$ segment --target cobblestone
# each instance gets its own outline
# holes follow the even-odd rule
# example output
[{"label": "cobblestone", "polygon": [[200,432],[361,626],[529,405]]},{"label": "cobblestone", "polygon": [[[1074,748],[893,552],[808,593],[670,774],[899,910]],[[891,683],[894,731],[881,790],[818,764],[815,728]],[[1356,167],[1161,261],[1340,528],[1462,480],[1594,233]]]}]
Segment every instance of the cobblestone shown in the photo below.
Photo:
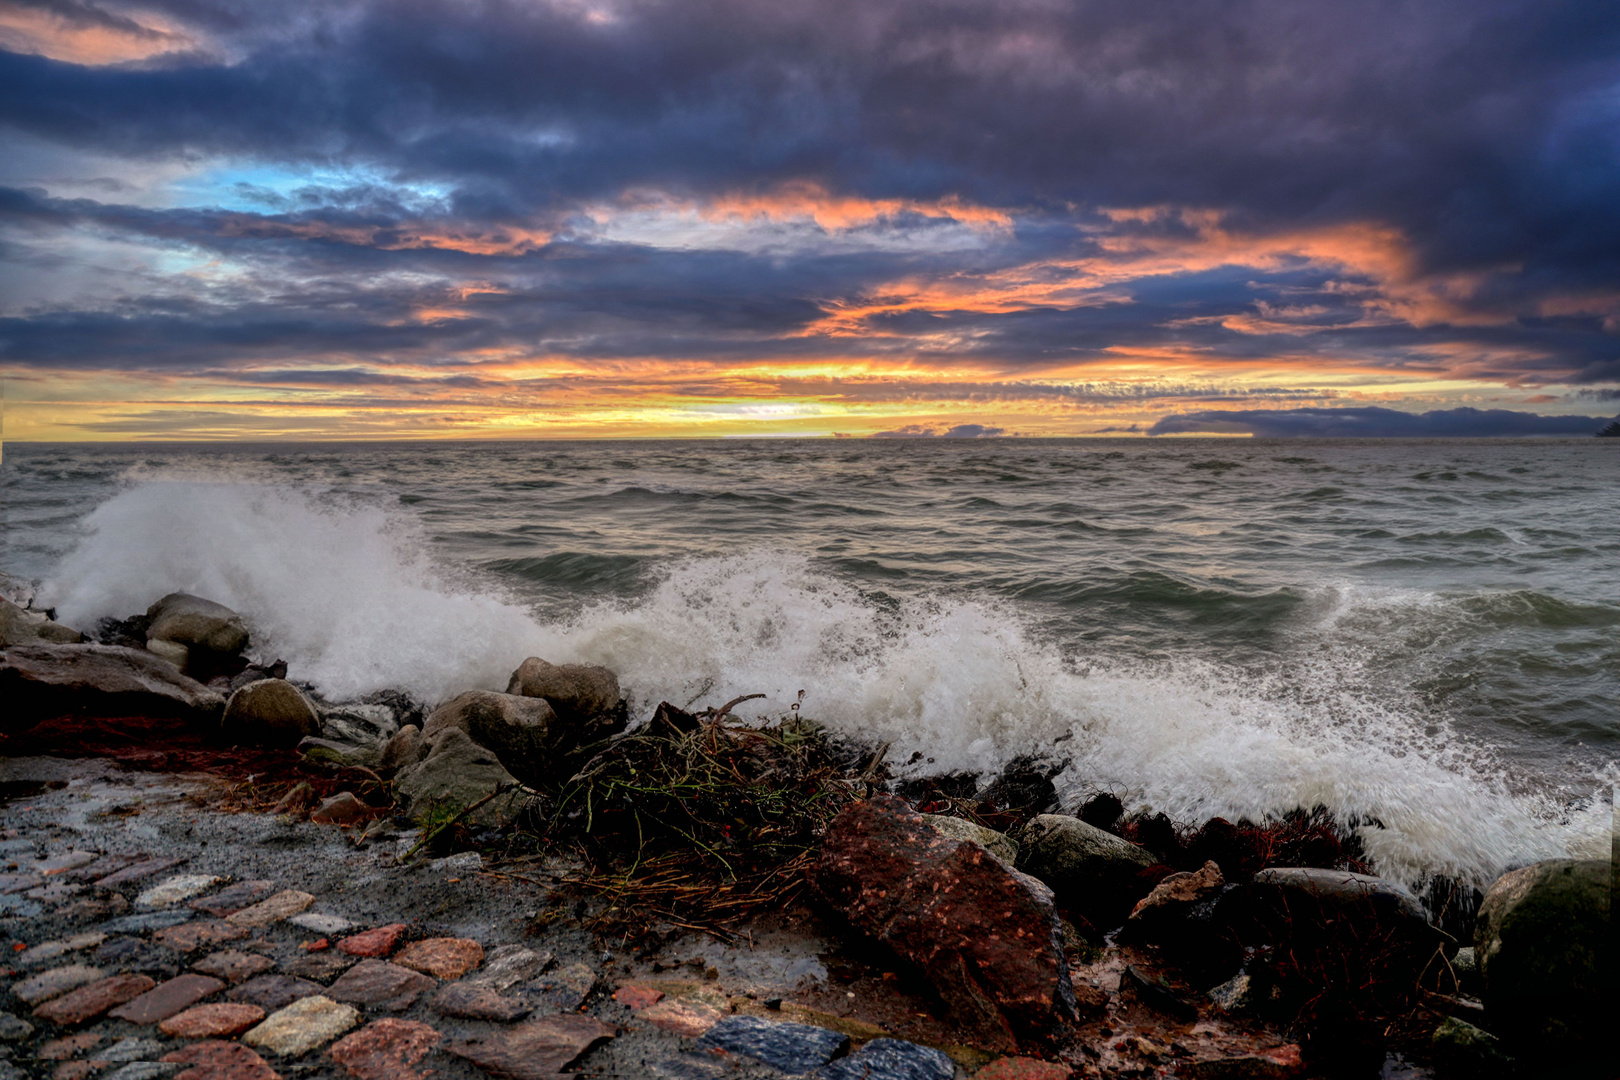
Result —
[{"label": "cobblestone", "polygon": [[298,1000],[272,1014],[264,1021],[244,1034],[241,1040],[244,1044],[283,1057],[298,1057],[330,1041],[355,1026],[360,1020],[359,1010],[321,995],[316,995]]}]

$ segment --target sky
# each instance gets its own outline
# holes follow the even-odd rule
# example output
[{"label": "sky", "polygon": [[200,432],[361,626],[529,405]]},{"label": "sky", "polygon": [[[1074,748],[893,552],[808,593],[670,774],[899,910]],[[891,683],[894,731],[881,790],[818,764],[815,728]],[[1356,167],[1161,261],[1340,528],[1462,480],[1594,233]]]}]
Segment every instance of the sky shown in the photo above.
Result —
[{"label": "sky", "polygon": [[5,437],[15,440],[749,436],[784,435],[1585,434],[1620,411],[1620,11],[1609,0],[1160,0],[319,0],[0,0],[0,363]]}]

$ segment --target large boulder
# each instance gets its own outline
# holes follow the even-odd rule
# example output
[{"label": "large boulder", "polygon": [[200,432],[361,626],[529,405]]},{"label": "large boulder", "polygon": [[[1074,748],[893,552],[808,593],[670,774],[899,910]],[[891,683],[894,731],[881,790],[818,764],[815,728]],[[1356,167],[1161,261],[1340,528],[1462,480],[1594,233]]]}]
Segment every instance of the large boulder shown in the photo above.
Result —
[{"label": "large boulder", "polygon": [[1058,896],[1094,920],[1113,925],[1127,914],[1135,902],[1150,890],[1154,882],[1143,875],[1158,862],[1151,852],[1081,820],[1063,815],[1038,815],[1020,833],[1018,868],[1048,884]]},{"label": "large boulder", "polygon": [[560,717],[545,698],[469,690],[441,706],[428,717],[422,728],[422,739],[429,743],[445,730],[457,728],[495,753],[503,766],[524,783],[534,785],[569,774],[577,763],[575,756],[583,747],[616,731],[613,723]]},{"label": "large boulder", "polygon": [[957,840],[978,843],[990,853],[1010,865],[1016,864],[1019,845],[1005,834],[960,818],[946,815],[923,815],[929,825],[943,835]]},{"label": "large boulder", "polygon": [[1449,944],[1447,956],[1455,952],[1455,941],[1431,925],[1428,914],[1416,896],[1402,884],[1375,877],[1351,872],[1304,867],[1263,869],[1254,875],[1250,889],[1259,899],[1272,901],[1288,909],[1292,917],[1317,916],[1329,920],[1348,918],[1404,931],[1416,939]]},{"label": "large boulder", "polygon": [[570,719],[591,718],[617,710],[621,699],[620,686],[615,672],[600,666],[575,664],[555,665],[536,657],[529,657],[513,672],[506,694],[546,700],[557,714]]},{"label": "large boulder", "polygon": [[1557,860],[1542,861],[1506,874],[1490,886],[1479,909],[1475,937],[1475,951],[1491,1028],[1514,1042],[1544,1043],[1548,1047],[1595,1046],[1607,1020],[1605,1005],[1613,999],[1615,972],[1604,970],[1604,952],[1609,946],[1611,867],[1608,860]]},{"label": "large boulder", "polygon": [[54,621],[44,612],[29,610],[0,597],[0,647],[35,644],[72,644],[84,641],[84,635],[78,631]]},{"label": "large boulder", "polygon": [[[433,811],[452,813],[462,811],[495,792],[514,783],[514,778],[487,748],[476,743],[462,729],[453,727],[438,732],[424,758],[400,771],[393,781],[393,791],[403,813],[419,818]],[[498,825],[510,820],[520,805],[521,793],[514,790],[492,800],[471,815],[470,820],[489,825]]]},{"label": "large boulder", "polygon": [[68,715],[111,716],[140,716],[205,721],[218,717],[225,704],[223,698],[149,653],[120,646],[46,644],[11,647],[0,655],[0,700],[6,704],[0,715],[13,731],[39,720]]},{"label": "large boulder", "polygon": [[950,1008],[963,1033],[990,1050],[1013,1051],[1023,1039],[1042,1036],[1057,1019],[1073,1015],[1075,1003],[1050,890],[1036,880],[1011,869],[979,845],[943,836],[901,799],[882,795],[849,806],[828,827],[809,879],[819,895],[853,925],[922,970]]},{"label": "large boulder", "polygon": [[232,610],[214,602],[188,594],[176,592],[165,596],[148,608],[147,639],[177,643],[188,649],[223,655],[239,654],[248,644],[248,632],[242,618]]},{"label": "large boulder", "polygon": [[321,735],[319,714],[307,697],[292,683],[279,679],[262,679],[235,690],[227,703],[221,723],[222,734],[228,739],[239,744],[294,746],[306,737]]}]

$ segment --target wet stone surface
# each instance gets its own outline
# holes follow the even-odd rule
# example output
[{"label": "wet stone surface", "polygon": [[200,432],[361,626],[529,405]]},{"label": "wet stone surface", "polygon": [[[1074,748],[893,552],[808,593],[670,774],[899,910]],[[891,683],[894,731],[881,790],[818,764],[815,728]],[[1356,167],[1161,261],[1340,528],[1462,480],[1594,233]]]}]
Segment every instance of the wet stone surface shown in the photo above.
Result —
[{"label": "wet stone surface", "polygon": [[944,1052],[913,1043],[890,1039],[874,1039],[850,1056],[834,1061],[811,1074],[819,1080],[951,1080],[955,1075],[956,1065]]},{"label": "wet stone surface", "polygon": [[430,977],[382,960],[363,960],[340,976],[327,991],[335,1000],[366,1006],[370,1010],[397,1012],[408,1008],[424,993],[434,989],[436,982]]},{"label": "wet stone surface", "polygon": [[786,1022],[774,1023],[750,1016],[729,1016],[716,1023],[697,1043],[700,1048],[719,1051],[759,1061],[781,1071],[794,1074],[805,1073],[825,1064],[849,1045],[849,1036],[809,1025]]}]

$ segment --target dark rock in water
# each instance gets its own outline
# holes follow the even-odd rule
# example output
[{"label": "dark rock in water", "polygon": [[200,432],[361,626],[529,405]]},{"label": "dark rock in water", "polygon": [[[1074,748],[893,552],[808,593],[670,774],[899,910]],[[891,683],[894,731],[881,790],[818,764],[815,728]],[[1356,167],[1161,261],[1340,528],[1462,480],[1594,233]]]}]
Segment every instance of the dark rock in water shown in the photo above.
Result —
[{"label": "dark rock in water", "polygon": [[233,655],[241,652],[248,644],[248,632],[242,618],[235,612],[219,604],[193,595],[178,592],[169,594],[152,605],[145,614],[148,622],[147,639],[174,642],[192,649],[216,654]]},{"label": "dark rock in water", "polygon": [[1124,813],[1123,802],[1116,796],[1109,793],[1102,793],[1092,797],[1083,804],[1077,816],[1081,821],[1098,829],[1111,832],[1116,829]]},{"label": "dark rock in water", "polygon": [[1610,947],[1611,863],[1605,860],[1547,860],[1508,873],[1491,885],[1480,908],[1474,943],[1490,1025],[1515,1046],[1539,1046],[1544,1053],[1554,1048],[1573,1057],[1598,1051],[1613,998],[1615,972],[1604,968],[1604,950]]},{"label": "dark rock in water", "polygon": [[1136,819],[1129,823],[1127,835],[1139,846],[1151,852],[1159,862],[1169,865],[1182,863],[1185,854],[1181,838],[1174,822],[1164,812],[1149,817]]},{"label": "dark rock in water", "polygon": [[1198,871],[1173,874],[1165,878],[1136,905],[1117,938],[1122,943],[1142,943],[1160,946],[1167,960],[1196,983],[1204,987],[1228,977],[1240,966],[1243,951],[1236,924],[1242,919],[1242,887],[1225,883],[1219,867],[1211,861]]},{"label": "dark rock in water", "polygon": [[840,1033],[808,1025],[789,1022],[773,1022],[746,1015],[731,1015],[721,1020],[698,1040],[697,1047],[706,1050],[717,1050],[758,1061],[788,1074],[802,1074],[825,1064],[849,1045],[848,1037]]},{"label": "dark rock in water", "polygon": [[239,745],[295,746],[302,738],[320,735],[320,717],[309,700],[293,683],[277,679],[264,679],[246,685],[232,694],[222,716],[221,731],[227,739]]},{"label": "dark rock in water", "polygon": [[574,664],[555,665],[534,656],[524,660],[511,676],[506,694],[545,700],[559,716],[572,720],[590,719],[616,711],[622,696],[617,676],[611,670],[601,666]]},{"label": "dark rock in water", "polygon": [[955,1075],[955,1063],[941,1051],[913,1043],[889,1038],[879,1038],[868,1042],[855,1054],[832,1062],[812,1074],[818,1080],[951,1080]]},{"label": "dark rock in water", "polygon": [[98,623],[96,629],[96,639],[99,644],[130,648],[144,651],[150,621],[143,613],[124,619],[102,618]]},{"label": "dark rock in water", "polygon": [[1142,876],[1157,863],[1150,852],[1119,837],[1074,818],[1058,815],[1041,815],[1032,820],[1016,838],[1020,843],[1019,869],[1040,879],[1087,917],[1105,928],[1121,922],[1134,904],[1151,889],[1155,882]]},{"label": "dark rock in water", "polygon": [[1056,759],[1021,756],[1010,762],[979,796],[981,813],[997,815],[997,827],[1021,824],[1038,815],[1058,812],[1060,801],[1053,781],[1070,763],[1069,759]]},{"label": "dark rock in water", "polygon": [[49,618],[45,613],[27,610],[20,606],[0,598],[0,647],[43,643],[48,644],[75,644],[84,641],[84,635]]},{"label": "dark rock in water", "polygon": [[394,709],[386,705],[358,703],[318,706],[322,736],[331,740],[367,746],[382,746],[401,729]]},{"label": "dark rock in water", "polygon": [[1014,1050],[1020,1039],[1045,1032],[1057,1017],[1073,1015],[1074,1001],[1050,891],[1038,881],[1011,870],[980,847],[941,836],[899,798],[880,796],[847,807],[826,829],[818,860],[811,869],[811,883],[822,898],[857,928],[883,943],[925,972],[961,1027],[989,1048]]},{"label": "dark rock in water", "polygon": [[[440,733],[421,761],[400,771],[393,783],[393,792],[403,812],[417,818],[435,806],[460,811],[504,787],[509,787],[516,782],[490,750],[476,743],[460,728],[452,728]],[[510,820],[521,804],[521,793],[513,790],[487,803],[471,816],[470,821],[497,826]]]},{"label": "dark rock in water", "polygon": [[977,797],[979,774],[966,772],[953,772],[937,775],[899,781],[894,786],[894,793],[917,806],[926,808],[935,803],[964,802],[974,802]]},{"label": "dark rock in water", "polygon": [[229,682],[229,689],[233,692],[254,682],[265,679],[285,679],[288,673],[288,664],[284,661],[278,660],[268,665],[249,664],[232,676]]},{"label": "dark rock in water", "polygon": [[649,733],[667,737],[686,733],[697,730],[702,721],[696,716],[672,705],[668,701],[660,703],[648,725]]},{"label": "dark rock in water", "polygon": [[1448,945],[1447,954],[1455,952],[1455,943],[1431,925],[1425,909],[1413,894],[1402,885],[1374,877],[1343,871],[1293,867],[1265,869],[1255,874],[1250,887],[1251,895],[1270,908],[1262,917],[1283,913],[1292,924],[1323,924],[1346,919],[1366,925],[1375,924],[1422,944]]},{"label": "dark rock in water", "polygon": [[1120,985],[1121,999],[1128,1001],[1133,1000],[1150,1009],[1184,1023],[1191,1023],[1197,1019],[1197,1008],[1168,988],[1149,978],[1133,965],[1127,965],[1122,973]]},{"label": "dark rock in water", "polygon": [[7,702],[4,724],[15,731],[33,721],[73,714],[95,716],[141,716],[206,721],[217,717],[225,707],[223,698],[150,653],[122,647],[84,644],[80,645],[36,645],[8,648],[0,659],[0,698]]},{"label": "dark rock in water", "polygon": [[1455,1077],[1459,1080],[1488,1080],[1495,1077],[1505,1077],[1514,1073],[1514,1062],[1497,1037],[1489,1032],[1455,1018],[1446,1018],[1431,1036],[1431,1048],[1438,1075],[1445,1078]]}]

